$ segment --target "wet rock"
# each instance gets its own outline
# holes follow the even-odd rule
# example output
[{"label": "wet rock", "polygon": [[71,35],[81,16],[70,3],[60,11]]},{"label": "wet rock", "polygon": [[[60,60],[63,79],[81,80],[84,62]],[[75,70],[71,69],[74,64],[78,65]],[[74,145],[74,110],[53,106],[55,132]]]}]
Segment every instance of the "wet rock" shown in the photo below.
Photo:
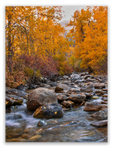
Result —
[{"label": "wet rock", "polygon": [[97,102],[93,101],[95,102],[86,102],[84,107],[83,110],[86,111],[94,111],[103,110],[107,108],[107,105],[103,104],[99,103],[101,102]]},{"label": "wet rock", "polygon": [[33,90],[30,94],[29,92],[28,99],[27,108],[30,110],[34,111],[35,110],[40,106],[52,103],[56,103],[57,102],[57,98],[55,92],[51,90],[44,88],[40,88]]},{"label": "wet rock", "polygon": [[102,97],[102,100],[107,101],[108,101],[108,98],[106,97]]},{"label": "wet rock", "polygon": [[50,85],[52,87],[57,86],[57,83],[53,82],[51,82]]},{"label": "wet rock", "polygon": [[33,141],[34,141],[42,137],[40,136],[42,135],[35,135],[33,136],[28,140]]},{"label": "wet rock", "polygon": [[82,79],[80,80],[76,80],[75,82],[76,84],[86,82],[86,80]]},{"label": "wet rock", "polygon": [[72,82],[73,82],[80,78],[80,75],[78,74],[72,74],[70,77]]},{"label": "wet rock", "polygon": [[86,95],[86,99],[90,99],[93,95],[93,93],[83,93]]},{"label": "wet rock", "polygon": [[85,75],[83,78],[85,79],[90,78],[95,78],[91,75]]},{"label": "wet rock", "polygon": [[86,82],[96,82],[96,80],[94,79],[88,78],[87,77]]},{"label": "wet rock", "polygon": [[29,89],[36,89],[37,86],[33,84],[29,84]]},{"label": "wet rock", "polygon": [[46,119],[53,118],[58,118],[63,116],[63,110],[60,104],[56,103],[52,104],[49,104],[44,106],[40,106],[42,107],[37,108],[33,116],[35,118],[48,118]]},{"label": "wet rock", "polygon": [[69,108],[75,105],[74,102],[70,101],[64,101],[60,104],[67,108]]},{"label": "wet rock", "polygon": [[70,94],[69,99],[74,102],[80,103],[84,101],[86,99],[86,95],[84,93],[80,93],[78,94]]},{"label": "wet rock", "polygon": [[84,72],[80,73],[80,76],[83,76],[88,75],[88,72]]},{"label": "wet rock", "polygon": [[23,104],[23,100],[19,99],[15,99],[14,101],[13,99],[13,106],[18,105],[22,105]]},{"label": "wet rock", "polygon": [[76,92],[80,92],[81,89],[78,87],[74,88],[72,88],[67,92],[69,93]]},{"label": "wet rock", "polygon": [[96,122],[90,124],[95,127],[100,127],[107,126],[108,122],[107,120],[103,120],[101,121]]},{"label": "wet rock", "polygon": [[55,92],[62,92],[64,90],[69,90],[71,88],[67,85],[59,83],[56,87],[55,90]]},{"label": "wet rock", "polygon": [[105,83],[94,83],[94,87],[99,89],[104,88],[105,88]]},{"label": "wet rock", "polygon": [[60,101],[63,101],[69,99],[67,98],[70,98],[65,95],[60,93],[60,94],[57,95],[57,99]]},{"label": "wet rock", "polygon": [[100,89],[95,89],[95,94],[96,94],[100,96],[104,94],[106,92]]},{"label": "wet rock", "polygon": [[109,94],[105,94],[101,97],[106,97],[107,99],[108,95]]},{"label": "wet rock", "polygon": [[106,120],[108,115],[108,109],[104,109],[106,110],[101,110],[91,115],[91,117],[92,117],[98,120]]},{"label": "wet rock", "polygon": [[43,126],[47,125],[47,122],[44,120],[40,120],[37,125],[38,126]]},{"label": "wet rock", "polygon": [[68,79],[68,76],[64,75],[66,76],[63,76],[64,79]]},{"label": "wet rock", "polygon": [[99,96],[92,96],[91,100],[92,99],[99,99]]},{"label": "wet rock", "polygon": [[6,96],[6,101],[5,102],[6,108],[8,108],[12,106],[13,104],[13,102],[11,98],[7,97]]},{"label": "wet rock", "polygon": [[95,90],[93,84],[90,84],[90,85],[82,87],[81,90],[81,91],[86,92],[93,92]]}]

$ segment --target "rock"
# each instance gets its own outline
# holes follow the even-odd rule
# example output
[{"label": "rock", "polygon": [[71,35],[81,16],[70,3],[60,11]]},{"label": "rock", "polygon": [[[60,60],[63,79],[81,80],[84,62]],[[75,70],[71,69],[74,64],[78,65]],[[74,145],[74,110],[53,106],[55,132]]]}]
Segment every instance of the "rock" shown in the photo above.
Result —
[{"label": "rock", "polygon": [[40,136],[42,135],[35,135],[33,136],[28,140],[33,141],[34,141],[42,137]]},{"label": "rock", "polygon": [[101,97],[106,97],[107,99],[108,95],[109,94],[105,94]]},{"label": "rock", "polygon": [[93,101],[95,102],[86,102],[84,107],[83,110],[86,111],[94,111],[103,110],[107,108],[107,105],[103,104],[102,104],[99,102]]},{"label": "rock", "polygon": [[8,108],[14,105],[12,104],[14,103],[11,98],[7,97],[6,96],[6,101],[5,102],[6,108]]},{"label": "rock", "polygon": [[64,75],[63,77],[64,79],[68,79],[68,76]]},{"label": "rock", "polygon": [[70,87],[64,84],[59,83],[56,87],[55,90],[55,92],[62,92],[64,90],[69,90],[70,88]]},{"label": "rock", "polygon": [[94,79],[88,78],[87,77],[86,82],[96,82],[96,80]]},{"label": "rock", "polygon": [[92,99],[99,99],[99,96],[92,96],[91,100]]},{"label": "rock", "polygon": [[76,84],[86,82],[86,80],[82,79],[80,80],[76,80],[75,82]]},{"label": "rock", "polygon": [[86,95],[84,93],[80,93],[78,94],[70,94],[69,99],[74,102],[80,103],[84,101],[86,99]]},{"label": "rock", "polygon": [[81,91],[86,92],[93,92],[95,90],[93,84],[90,84],[90,85],[82,87],[81,90]]},{"label": "rock", "polygon": [[91,115],[91,117],[92,117],[98,120],[106,120],[108,115],[108,109],[103,109],[105,110],[101,110]]},{"label": "rock", "polygon": [[101,88],[105,88],[105,83],[94,83],[94,87],[100,89]]},{"label": "rock", "polygon": [[107,120],[101,120],[103,121],[99,121],[97,122],[91,123],[92,126],[97,127],[107,126],[108,122]]},{"label": "rock", "polygon": [[38,126],[43,126],[47,125],[47,122],[44,120],[40,120],[37,125]]},{"label": "rock", "polygon": [[82,78],[86,79],[90,77],[91,78],[95,78],[91,75],[86,75]]},{"label": "rock", "polygon": [[30,110],[34,111],[35,110],[40,106],[52,103],[56,103],[57,102],[57,98],[55,92],[51,90],[44,88],[40,88],[33,90],[30,94],[29,92],[28,99],[27,108]]},{"label": "rock", "polygon": [[29,89],[36,89],[36,85],[32,84],[29,84]]},{"label": "rock", "polygon": [[66,100],[70,97],[68,97],[65,95],[60,93],[60,94],[57,95],[57,99],[60,101]]},{"label": "rock", "polygon": [[17,89],[21,90],[25,90],[25,89],[24,85],[20,84],[22,85],[17,86]]},{"label": "rock", "polygon": [[108,98],[106,97],[102,97],[102,100],[107,101],[108,101]]},{"label": "rock", "polygon": [[36,110],[33,116],[35,118],[48,118],[46,119],[54,118],[58,118],[63,116],[63,110],[60,104],[56,103],[52,104],[50,104],[43,106],[40,107],[36,109]]},{"label": "rock", "polygon": [[74,106],[74,102],[70,101],[64,101],[60,104],[67,108],[69,108],[73,106]]},{"label": "rock", "polygon": [[18,105],[22,105],[23,104],[23,100],[19,99],[14,99],[13,102],[13,106]]},{"label": "rock", "polygon": [[99,96],[104,94],[106,92],[100,89],[95,89],[95,94],[99,95]]},{"label": "rock", "polygon": [[71,82],[73,82],[81,77],[80,76],[79,74],[73,74],[69,77],[71,77]]},{"label": "rock", "polygon": [[53,82],[51,82],[50,85],[52,87],[57,86],[57,83]]},{"label": "rock", "polygon": [[80,73],[80,76],[83,76],[88,75],[88,72],[84,72]]},{"label": "rock", "polygon": [[90,99],[93,95],[93,93],[83,93],[86,95],[86,99]]},{"label": "rock", "polygon": [[67,92],[69,93],[76,92],[80,92],[81,89],[78,87],[76,88],[72,88]]}]

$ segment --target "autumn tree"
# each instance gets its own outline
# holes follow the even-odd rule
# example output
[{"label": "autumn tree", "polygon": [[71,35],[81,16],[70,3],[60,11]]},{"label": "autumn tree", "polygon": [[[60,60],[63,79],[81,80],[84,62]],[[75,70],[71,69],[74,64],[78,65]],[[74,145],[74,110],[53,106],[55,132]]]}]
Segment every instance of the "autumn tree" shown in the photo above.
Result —
[{"label": "autumn tree", "polygon": [[[6,9],[6,67],[6,76],[12,76],[12,78],[15,82],[19,84],[21,82],[16,80],[18,80],[15,76],[21,72],[19,71],[23,72],[22,76],[23,74],[25,77],[24,71],[31,75],[32,72],[33,82],[35,82],[35,77],[37,73],[36,73],[40,67],[39,63],[42,64],[42,68],[45,67],[45,64],[50,64],[49,61],[54,61],[52,58],[58,57],[65,56],[67,52],[69,46],[66,39],[64,37],[64,32],[65,32],[64,28],[60,25],[59,21],[62,17],[62,13],[61,8],[60,6],[52,6],[48,7],[36,6],[7,6]],[[60,63],[58,68],[60,68]],[[21,76],[20,79],[21,80]]]},{"label": "autumn tree", "polygon": [[89,8],[89,7],[85,10],[82,9],[79,13],[79,11],[75,11],[73,18],[73,21],[70,21],[69,25],[72,25],[73,27],[71,31],[70,31],[72,34],[75,41],[75,57],[81,61],[80,67],[88,70],[90,73],[93,72],[97,73],[97,69],[99,73],[100,71],[100,70],[104,72],[108,70],[106,70],[107,58],[107,7],[100,6],[98,7],[93,7],[93,9]]}]

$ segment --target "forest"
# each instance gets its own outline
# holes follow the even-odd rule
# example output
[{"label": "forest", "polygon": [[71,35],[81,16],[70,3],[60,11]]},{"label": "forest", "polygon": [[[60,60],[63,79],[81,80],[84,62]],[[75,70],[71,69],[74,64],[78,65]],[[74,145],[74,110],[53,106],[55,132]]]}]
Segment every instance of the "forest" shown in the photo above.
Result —
[{"label": "forest", "polygon": [[6,15],[5,22],[5,40],[6,66],[5,64],[6,72],[6,86],[14,88],[21,84],[25,84],[30,81],[34,83],[36,79],[43,77],[41,76],[47,77],[55,75],[64,75],[72,73],[73,71],[80,72],[87,71],[91,74],[95,75],[102,74],[107,74],[107,47],[108,43],[107,38],[107,6],[102,6],[86,7],[86,9],[76,10],[70,20],[66,25],[71,27],[70,31],[64,36],[66,30],[60,23],[63,14],[61,6],[49,6],[45,7],[41,6],[6,6],[5,11]]}]

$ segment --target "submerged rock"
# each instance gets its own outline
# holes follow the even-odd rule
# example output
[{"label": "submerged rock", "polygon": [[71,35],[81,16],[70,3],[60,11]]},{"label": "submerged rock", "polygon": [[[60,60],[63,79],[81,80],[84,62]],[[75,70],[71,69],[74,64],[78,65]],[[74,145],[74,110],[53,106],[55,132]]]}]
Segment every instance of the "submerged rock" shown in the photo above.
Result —
[{"label": "submerged rock", "polygon": [[63,110],[60,104],[56,103],[52,104],[49,104],[44,106],[40,106],[42,107],[37,108],[33,116],[35,118],[49,118],[47,119],[52,118],[58,118],[63,116]]},{"label": "submerged rock", "polygon": [[37,125],[38,126],[42,126],[47,125],[47,122],[44,120],[40,120]]},{"label": "submerged rock", "polygon": [[28,109],[34,111],[35,110],[39,107],[43,105],[54,103],[58,102],[57,101],[57,98],[55,92],[52,90],[51,90],[44,88],[40,88],[33,90],[28,96],[28,100],[27,107]]}]

